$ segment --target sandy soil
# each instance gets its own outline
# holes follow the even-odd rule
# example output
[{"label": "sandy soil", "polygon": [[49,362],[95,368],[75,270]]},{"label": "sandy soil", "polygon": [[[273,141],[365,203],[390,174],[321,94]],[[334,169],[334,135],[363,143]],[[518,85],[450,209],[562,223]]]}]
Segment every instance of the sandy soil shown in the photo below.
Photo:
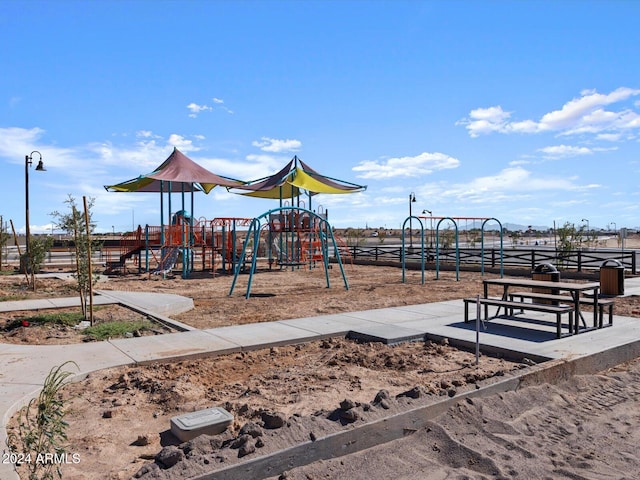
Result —
[{"label": "sandy soil", "polygon": [[[301,345],[282,347],[195,361],[111,369],[91,374],[87,380],[67,386],[64,393],[69,409],[69,452],[80,454],[80,464],[63,465],[64,479],[187,478],[217,463],[230,464],[340,429],[383,416],[440,396],[454,396],[459,389],[472,388],[477,381],[527,366],[484,356],[477,368],[472,353],[459,351],[446,344],[418,343],[391,347],[378,344],[357,344],[341,338]],[[324,462],[286,473],[282,478],[388,478],[392,471],[395,478],[448,478],[515,477],[522,458],[546,458],[550,471],[541,476],[520,474],[520,478],[556,478],[571,470],[573,478],[608,478],[584,475],[587,469],[573,464],[569,454],[593,456],[579,461],[600,468],[604,462],[617,461],[615,468],[632,478],[638,476],[638,461],[623,462],[624,454],[610,455],[610,451],[625,452],[634,440],[633,414],[623,414],[621,409],[636,406],[639,389],[622,389],[627,380],[638,380],[638,367],[628,369],[562,386],[545,386],[531,392],[517,392],[489,401],[464,402],[425,431],[420,431],[403,442],[330,462]],[[424,286],[419,272],[407,272],[406,283],[402,283],[401,270],[390,267],[346,266],[350,290],[345,289],[337,267],[330,270],[331,288],[327,288],[323,269],[261,272],[254,277],[251,300],[244,297],[248,277],[242,276],[229,297],[230,276],[195,275],[190,279],[137,276],[116,277],[98,286],[102,289],[165,292],[193,297],[196,309],[174,317],[179,321],[202,328],[456,299],[480,292],[482,281],[478,273],[462,272],[458,282],[453,272],[427,273]],[[168,432],[171,416],[213,406],[223,406],[235,416],[234,424],[223,434],[182,444]],[[0,293],[5,297],[31,295],[17,277],[0,277]],[[41,280],[37,296],[58,296],[70,286],[61,280]],[[621,298],[616,301],[616,315],[640,316],[640,302],[635,298]],[[37,327],[21,327],[20,342],[33,343],[50,335]],[[590,410],[608,429],[603,439],[600,430],[584,435]],[[83,340],[82,335],[72,330],[68,336],[52,340],[55,344]],[[562,408],[577,401],[581,406],[562,416]],[[585,403],[578,394],[593,399]],[[599,400],[607,407],[595,407]],[[580,444],[585,451],[574,452]]]}]

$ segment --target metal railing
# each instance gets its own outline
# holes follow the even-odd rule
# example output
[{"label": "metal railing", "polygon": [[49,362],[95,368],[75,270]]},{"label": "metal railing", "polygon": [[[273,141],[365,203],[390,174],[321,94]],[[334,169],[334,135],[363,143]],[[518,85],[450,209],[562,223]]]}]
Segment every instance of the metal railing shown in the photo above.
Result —
[{"label": "metal railing", "polygon": [[[504,266],[534,269],[536,265],[543,263],[551,263],[560,269],[575,270],[579,272],[599,269],[604,261],[614,259],[620,261],[626,270],[633,275],[637,274],[637,250],[594,249],[563,252],[547,249],[528,249],[516,248],[510,249],[506,248],[502,251]],[[402,262],[402,246],[348,246],[354,261],[361,260],[380,262]],[[500,264],[500,249],[484,249],[484,253],[478,248],[459,248],[459,264],[470,265],[480,265],[484,256],[484,265],[491,268],[497,268]],[[443,263],[456,263],[456,248],[439,249],[439,260]],[[421,251],[419,247],[406,248],[406,262],[419,262],[421,258]],[[436,255],[436,249],[426,249],[424,254],[428,261],[433,261]]]}]

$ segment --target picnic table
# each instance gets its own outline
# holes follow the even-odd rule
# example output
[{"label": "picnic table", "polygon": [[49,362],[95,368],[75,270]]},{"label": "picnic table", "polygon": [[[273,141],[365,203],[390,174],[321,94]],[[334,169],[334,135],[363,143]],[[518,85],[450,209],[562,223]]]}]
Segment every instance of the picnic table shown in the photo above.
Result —
[{"label": "picnic table", "polygon": [[[483,292],[485,300],[489,298],[489,286],[502,286],[502,301],[510,301],[509,293],[509,289],[514,287],[519,288],[530,288],[533,292],[534,290],[547,289],[554,292],[566,292],[567,296],[557,296],[560,298],[571,303],[573,307],[573,317],[575,320],[573,323],[574,333],[578,334],[579,328],[579,319],[585,320],[580,311],[580,305],[583,303],[588,303],[593,306],[593,327],[597,328],[602,325],[598,322],[599,304],[598,306],[600,286],[600,282],[555,282],[544,280],[533,280],[525,278],[491,278],[483,280]],[[485,304],[485,317],[487,314],[487,307],[489,306]],[[588,302],[584,302],[586,297],[584,295],[588,294]]]}]

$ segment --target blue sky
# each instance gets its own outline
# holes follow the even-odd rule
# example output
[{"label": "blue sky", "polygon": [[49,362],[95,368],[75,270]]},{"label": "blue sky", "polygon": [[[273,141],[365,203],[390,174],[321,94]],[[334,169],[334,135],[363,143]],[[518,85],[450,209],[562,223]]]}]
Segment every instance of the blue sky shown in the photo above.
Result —
[{"label": "blue sky", "polygon": [[[430,209],[435,216],[499,218],[500,222],[539,226],[587,223],[592,228],[640,227],[638,175],[640,168],[640,76],[638,60],[640,1],[194,1],[2,1],[0,9],[0,170],[4,180],[0,195],[0,215],[24,233],[25,155],[35,150],[42,154],[47,172],[29,171],[31,232],[51,231],[51,211],[65,211],[67,196],[95,198],[93,213],[99,231],[123,231],[139,224],[160,224],[160,202],[157,194],[108,193],[102,187],[151,172],[176,148],[213,173],[250,181],[276,171],[295,155],[325,175],[368,186],[364,194],[315,196],[314,205],[328,210],[331,225],[399,228],[409,213],[409,195],[415,192],[414,215]],[[278,206],[277,202],[238,196],[218,187],[209,194],[195,196],[195,218],[254,217]]]}]

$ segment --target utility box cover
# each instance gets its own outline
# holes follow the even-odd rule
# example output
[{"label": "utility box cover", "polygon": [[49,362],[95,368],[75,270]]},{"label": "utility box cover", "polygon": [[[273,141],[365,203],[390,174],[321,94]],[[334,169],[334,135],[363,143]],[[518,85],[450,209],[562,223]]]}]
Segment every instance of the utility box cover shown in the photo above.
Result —
[{"label": "utility box cover", "polygon": [[215,407],[188,413],[177,416],[171,418],[171,430],[172,434],[182,441],[188,441],[202,434],[215,435],[223,432],[233,421],[233,415],[221,407]]}]

